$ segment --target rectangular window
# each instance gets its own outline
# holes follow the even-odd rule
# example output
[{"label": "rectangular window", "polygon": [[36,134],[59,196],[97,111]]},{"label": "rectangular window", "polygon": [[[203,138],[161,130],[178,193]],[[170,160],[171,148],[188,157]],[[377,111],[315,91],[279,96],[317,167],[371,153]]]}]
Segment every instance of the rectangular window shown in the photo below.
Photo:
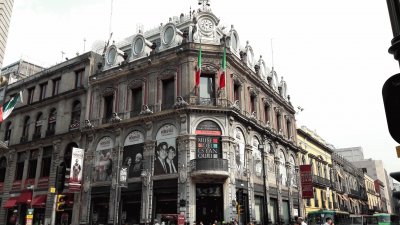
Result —
[{"label": "rectangular window", "polygon": [[51,168],[51,161],[52,153],[53,149],[52,146],[48,146],[43,149],[42,163],[41,166],[41,173],[40,177],[49,177]]},{"label": "rectangular window", "polygon": [[291,136],[291,124],[290,120],[287,120],[286,124],[287,132],[287,137],[290,138]]},{"label": "rectangular window", "polygon": [[18,154],[17,163],[16,167],[15,180],[22,180],[24,168],[26,154],[25,152],[21,152],[19,153]]},{"label": "rectangular window", "polygon": [[236,84],[234,84],[234,101],[240,101],[240,92],[239,90],[240,86]]},{"label": "rectangular window", "polygon": [[61,78],[55,78],[57,79],[53,79],[53,87],[52,94],[53,96],[59,94],[59,90],[60,86]]},{"label": "rectangular window", "polygon": [[278,112],[276,115],[276,126],[278,133],[281,129],[281,116]]},{"label": "rectangular window", "polygon": [[33,102],[35,87],[31,87],[33,88],[29,88],[28,91],[28,95],[27,104],[31,104]]},{"label": "rectangular window", "polygon": [[46,94],[47,86],[48,83],[47,82],[45,83],[40,84],[40,100],[42,100],[46,98]]},{"label": "rectangular window", "polygon": [[108,96],[105,96],[104,99],[104,116],[106,119],[110,119],[112,116],[112,114],[114,110],[113,111],[113,107],[114,103],[113,105],[114,96],[112,95]]},{"label": "rectangular window", "polygon": [[34,179],[36,175],[37,162],[38,158],[38,150],[32,150],[30,153],[30,157],[28,167],[28,179]]},{"label": "rectangular window", "polygon": [[141,111],[142,103],[142,95],[143,95],[142,91],[142,87],[137,87],[139,88],[132,89],[132,100],[131,111],[135,113],[139,113]]},{"label": "rectangular window", "polygon": [[215,82],[214,75],[212,75],[202,74],[200,78],[200,104],[203,105],[215,105]]},{"label": "rectangular window", "polygon": [[172,108],[173,105],[175,100],[175,83],[173,78],[171,79],[163,80],[162,83],[162,109],[167,109]]},{"label": "rectangular window", "polygon": [[267,105],[265,105],[264,108],[264,117],[266,124],[270,119],[269,120],[270,107]]},{"label": "rectangular window", "polygon": [[11,122],[9,122],[6,124],[5,133],[4,141],[9,141],[11,136],[11,130],[12,132],[11,126]]},{"label": "rectangular window", "polygon": [[252,95],[250,95],[250,113],[256,112],[256,97]]},{"label": "rectangular window", "polygon": [[82,70],[76,71],[75,74],[75,87],[74,85],[75,89],[76,89],[82,86],[82,81],[85,69],[84,71],[84,69]]}]

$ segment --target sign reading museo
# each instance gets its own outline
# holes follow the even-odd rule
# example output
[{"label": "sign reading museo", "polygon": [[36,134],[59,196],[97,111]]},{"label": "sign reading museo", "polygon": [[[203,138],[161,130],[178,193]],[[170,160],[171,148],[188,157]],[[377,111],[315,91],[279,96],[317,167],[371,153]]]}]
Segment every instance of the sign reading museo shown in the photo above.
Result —
[{"label": "sign reading museo", "polygon": [[302,198],[305,199],[313,198],[313,191],[312,178],[312,174],[311,165],[300,165],[300,174],[302,190]]},{"label": "sign reading museo", "polygon": [[83,149],[75,148],[75,146],[72,150],[71,168],[70,173],[69,190],[72,192],[79,192],[81,188],[82,182],[82,173],[83,165],[84,151]]}]

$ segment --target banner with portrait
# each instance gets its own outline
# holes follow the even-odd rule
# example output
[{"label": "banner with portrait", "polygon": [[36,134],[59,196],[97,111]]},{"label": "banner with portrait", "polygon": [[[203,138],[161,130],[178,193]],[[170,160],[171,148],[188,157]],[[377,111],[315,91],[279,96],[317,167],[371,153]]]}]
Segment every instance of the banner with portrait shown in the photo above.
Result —
[{"label": "banner with portrait", "polygon": [[95,163],[94,168],[95,166],[94,181],[96,182],[111,181],[112,177],[112,170],[113,166],[112,155],[112,150],[114,147],[114,142],[112,138],[108,136],[101,138],[98,144],[95,153]]},{"label": "banner with portrait", "polygon": [[156,140],[157,142],[155,150],[154,173],[154,175],[167,174],[173,174],[178,172],[178,158],[176,146],[176,138],[178,133],[177,129],[174,125],[170,124],[166,124],[159,129],[156,136]]},{"label": "banner with portrait", "polygon": [[144,139],[144,135],[139,131],[131,131],[133,132],[129,133],[125,140],[124,144],[123,161],[123,166],[127,168],[127,178],[138,177],[140,177],[141,172],[143,168],[143,157]]},{"label": "banner with portrait", "polygon": [[71,166],[69,184],[69,191],[74,192],[80,192],[82,183],[82,172],[83,168],[84,150],[82,149],[73,147],[72,150]]},{"label": "banner with portrait", "polygon": [[246,166],[245,149],[245,144],[246,146],[244,135],[241,129],[240,128],[236,128],[234,133],[235,145],[234,144],[235,150],[236,172],[240,176],[244,175],[245,169],[247,165]]},{"label": "banner with portrait", "polygon": [[255,136],[253,136],[252,145],[254,165],[254,174],[259,178],[261,178],[262,174],[262,154],[259,148],[259,143],[260,145],[259,139]]}]

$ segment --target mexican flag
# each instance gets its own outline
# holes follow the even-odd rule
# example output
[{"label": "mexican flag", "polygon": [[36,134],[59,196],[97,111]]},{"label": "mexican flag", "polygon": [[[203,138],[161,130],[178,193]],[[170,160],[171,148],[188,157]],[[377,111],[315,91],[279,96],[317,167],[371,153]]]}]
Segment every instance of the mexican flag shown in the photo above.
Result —
[{"label": "mexican flag", "polygon": [[14,96],[7,102],[2,106],[0,108],[0,122],[4,121],[11,113],[13,110],[19,99],[22,103],[22,91],[18,94]]},{"label": "mexican flag", "polygon": [[201,67],[202,65],[202,49],[200,45],[200,48],[198,56],[197,69],[195,75],[195,85],[197,88],[200,84]]},{"label": "mexican flag", "polygon": [[222,60],[221,67],[222,71],[220,75],[219,83],[219,87],[220,89],[224,89],[226,84],[226,47],[224,47],[224,50]]}]

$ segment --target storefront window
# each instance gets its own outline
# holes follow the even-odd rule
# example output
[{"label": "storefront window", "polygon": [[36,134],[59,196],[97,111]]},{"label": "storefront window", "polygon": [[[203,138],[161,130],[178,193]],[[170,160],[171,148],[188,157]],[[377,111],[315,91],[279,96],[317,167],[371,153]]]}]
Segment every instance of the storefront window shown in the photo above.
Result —
[{"label": "storefront window", "polygon": [[270,211],[269,209],[270,218],[272,222],[272,224],[275,224],[277,222],[278,216],[278,208],[277,199],[273,198],[271,198],[270,201]]}]

